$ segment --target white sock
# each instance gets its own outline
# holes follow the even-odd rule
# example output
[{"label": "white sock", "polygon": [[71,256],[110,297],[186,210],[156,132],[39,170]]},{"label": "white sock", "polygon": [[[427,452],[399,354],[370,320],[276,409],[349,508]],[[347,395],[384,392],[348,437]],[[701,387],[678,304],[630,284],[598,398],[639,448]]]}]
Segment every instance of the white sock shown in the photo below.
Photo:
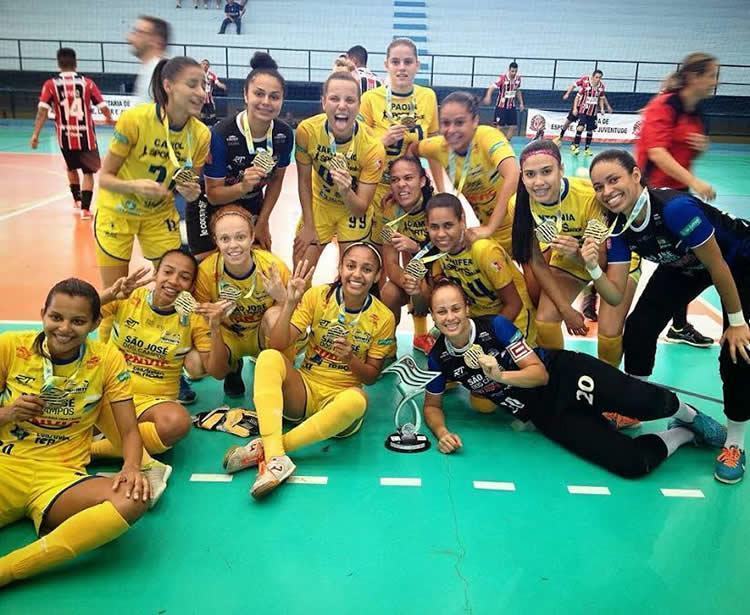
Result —
[{"label": "white sock", "polygon": [[677,449],[683,445],[693,441],[695,437],[692,431],[684,427],[678,427],[654,434],[663,440],[668,450],[668,456],[671,456]]},{"label": "white sock", "polygon": [[732,446],[735,446],[744,451],[745,432],[745,428],[747,421],[740,422],[738,421],[727,420],[727,437],[725,445],[726,449]]},{"label": "white sock", "polygon": [[679,409],[672,417],[688,423],[692,423],[697,415],[696,410],[691,407],[684,402],[680,401]]}]

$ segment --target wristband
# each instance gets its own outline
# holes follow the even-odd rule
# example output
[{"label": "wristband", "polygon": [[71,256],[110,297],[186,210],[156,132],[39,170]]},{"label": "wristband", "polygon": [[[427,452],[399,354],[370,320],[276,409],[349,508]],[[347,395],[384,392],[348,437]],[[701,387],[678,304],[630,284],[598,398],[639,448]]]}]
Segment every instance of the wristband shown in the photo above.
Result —
[{"label": "wristband", "polygon": [[745,325],[746,321],[742,310],[734,313],[728,313],[728,319],[730,327],[737,327]]},{"label": "wristband", "polygon": [[603,275],[603,271],[599,265],[598,264],[593,268],[588,268],[587,266],[587,270],[592,280],[595,281],[599,279]]}]

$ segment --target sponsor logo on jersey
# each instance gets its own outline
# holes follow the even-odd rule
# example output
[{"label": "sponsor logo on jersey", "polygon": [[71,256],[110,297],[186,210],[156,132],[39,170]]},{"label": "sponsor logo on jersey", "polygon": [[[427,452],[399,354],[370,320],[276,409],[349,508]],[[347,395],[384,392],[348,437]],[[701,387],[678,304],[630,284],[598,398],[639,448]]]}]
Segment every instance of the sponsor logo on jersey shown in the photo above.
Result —
[{"label": "sponsor logo on jersey", "polygon": [[133,318],[129,318],[125,320],[125,325],[130,328],[134,328],[138,326],[140,324],[139,321]]},{"label": "sponsor logo on jersey", "polygon": [[30,349],[23,346],[19,346],[16,350],[16,356],[21,359],[26,360],[30,359],[33,354]]},{"label": "sponsor logo on jersey", "polygon": [[27,385],[37,379],[33,377],[23,374],[19,374],[15,376],[15,380],[21,384]]},{"label": "sponsor logo on jersey", "polygon": [[695,216],[684,228],[680,230],[679,234],[683,237],[687,237],[691,233],[700,225],[701,221],[700,217]]}]

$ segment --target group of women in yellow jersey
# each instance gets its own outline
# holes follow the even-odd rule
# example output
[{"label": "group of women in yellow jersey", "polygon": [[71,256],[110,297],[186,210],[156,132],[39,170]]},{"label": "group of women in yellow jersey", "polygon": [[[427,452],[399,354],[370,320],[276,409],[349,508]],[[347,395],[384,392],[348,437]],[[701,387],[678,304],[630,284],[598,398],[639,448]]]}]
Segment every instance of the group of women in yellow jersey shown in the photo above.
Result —
[{"label": "group of women in yellow jersey", "polygon": [[[301,122],[296,133],[296,159],[301,216],[295,233],[292,269],[273,252],[268,220],[291,160],[291,129],[279,119],[286,83],[268,54],[255,55],[245,86],[246,109],[209,129],[198,121],[204,98],[202,67],[189,57],[161,61],[151,82],[155,100],[122,113],[101,172],[95,227],[97,257],[105,290],[100,294],[88,283],[73,278],[54,285],[42,309],[42,332],[0,334],[0,526],[28,515],[43,538],[0,558],[0,587],[117,538],[162,495],[172,468],[152,458],[186,437],[192,421],[177,397],[182,373],[225,380],[225,393],[243,396],[242,365],[245,356],[256,360],[252,398],[259,424],[260,437],[227,451],[222,462],[227,472],[258,468],[250,493],[259,499],[291,477],[296,467],[290,456],[300,448],[325,439],[351,436],[360,429],[368,406],[363,386],[374,383],[396,350],[395,328],[406,305],[413,312],[415,345],[443,375],[427,395],[426,418],[444,454],[462,447],[461,437],[446,428],[440,395],[450,379],[469,387],[473,407],[484,412],[503,405],[573,451],[623,475],[642,475],[692,439],[716,445],[727,432],[673,396],[619,377],[623,325],[638,282],[639,260],[634,255],[614,306],[602,304],[599,326],[599,357],[613,366],[563,353],[562,322],[573,335],[588,331],[583,317],[571,305],[578,292],[603,274],[591,261],[606,263],[604,243],[581,256],[581,244],[592,222],[605,227],[606,213],[588,180],[565,176],[559,150],[552,142],[533,142],[517,160],[502,132],[479,124],[478,101],[469,93],[453,92],[438,107],[434,91],[414,84],[419,62],[415,45],[405,38],[389,44],[385,62],[389,82],[361,96],[359,82],[347,71],[332,73],[322,86],[322,113]],[[674,416],[675,429],[643,439],[606,438],[602,411],[621,408],[642,419]],[[335,239],[339,250],[337,279],[312,287],[312,276],[323,249]],[[609,384],[623,395],[655,402],[648,413],[628,403],[605,408],[593,390]],[[123,457],[123,468],[113,479],[87,476],[85,468],[91,456]],[[554,416],[543,413],[544,386],[551,380],[569,397]],[[182,250],[175,197],[179,193],[188,203],[189,252]],[[155,270],[128,273],[135,237]],[[459,196],[465,197],[479,224],[469,224]],[[426,319],[431,308],[439,334],[428,334]],[[628,419],[612,413],[608,418],[621,427]],[[574,404],[591,400],[583,417]],[[99,341],[87,339],[102,321]],[[419,157],[427,159],[432,178],[428,177]],[[534,355],[534,344],[552,350]],[[298,350],[305,352],[298,368],[294,362]]]}]

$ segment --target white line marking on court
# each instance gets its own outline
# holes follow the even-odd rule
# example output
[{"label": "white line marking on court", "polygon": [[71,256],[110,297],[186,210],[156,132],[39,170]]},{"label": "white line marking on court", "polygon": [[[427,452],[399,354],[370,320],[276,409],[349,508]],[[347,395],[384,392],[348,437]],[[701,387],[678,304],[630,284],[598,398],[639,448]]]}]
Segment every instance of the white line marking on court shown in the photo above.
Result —
[{"label": "white line marking on court", "polygon": [[660,490],[662,494],[666,497],[693,498],[705,498],[704,493],[699,489],[674,489],[664,488]]},{"label": "white line marking on court", "polygon": [[421,478],[398,478],[380,477],[380,486],[393,486],[416,487],[421,487]]},{"label": "white line marking on court", "polygon": [[483,481],[473,481],[473,485],[475,489],[483,490],[506,491],[515,491],[517,486],[512,482],[505,482]]},{"label": "white line marking on court", "polygon": [[709,311],[718,317],[719,322],[723,324],[723,315],[721,310],[717,308],[705,299],[699,296],[695,299],[699,302]]},{"label": "white line marking on court", "polygon": [[191,475],[190,480],[192,482],[231,482],[233,479],[233,475],[223,474],[209,474],[195,473]]},{"label": "white line marking on court", "polygon": [[118,473],[114,472],[98,472],[97,471],[96,476],[106,477],[110,477],[109,478],[113,477]]},{"label": "white line marking on court", "polygon": [[22,320],[0,320],[0,325],[40,325],[42,321]]},{"label": "white line marking on court", "polygon": [[328,476],[299,476],[295,475],[288,478],[287,483],[298,484],[323,485],[328,485]]},{"label": "white line marking on court", "polygon": [[62,192],[55,195],[52,195],[44,199],[19,206],[19,208],[12,212],[6,214],[0,215],[0,222],[17,216],[47,205],[54,202],[61,200],[66,197],[70,193]]},{"label": "white line marking on court", "polygon": [[570,494],[581,495],[612,495],[608,487],[592,486],[582,486],[568,485],[567,488]]}]

